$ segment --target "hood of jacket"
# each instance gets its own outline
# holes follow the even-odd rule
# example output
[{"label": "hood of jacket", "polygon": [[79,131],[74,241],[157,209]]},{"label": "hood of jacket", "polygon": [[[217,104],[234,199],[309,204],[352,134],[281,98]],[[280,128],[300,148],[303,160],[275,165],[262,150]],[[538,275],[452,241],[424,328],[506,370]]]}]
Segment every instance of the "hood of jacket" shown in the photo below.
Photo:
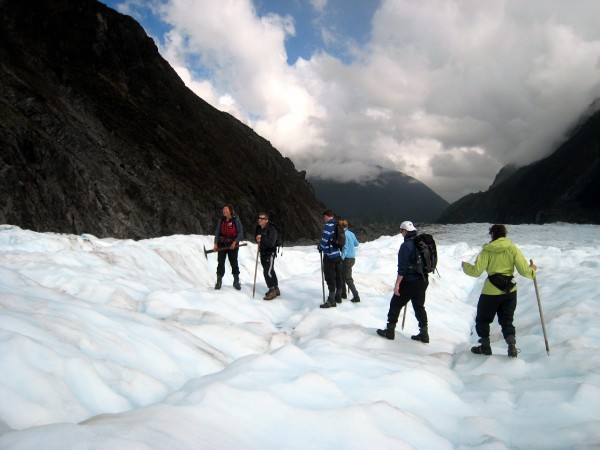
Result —
[{"label": "hood of jacket", "polygon": [[494,253],[499,253],[504,252],[513,246],[512,240],[502,237],[483,245],[483,249],[489,252]]}]

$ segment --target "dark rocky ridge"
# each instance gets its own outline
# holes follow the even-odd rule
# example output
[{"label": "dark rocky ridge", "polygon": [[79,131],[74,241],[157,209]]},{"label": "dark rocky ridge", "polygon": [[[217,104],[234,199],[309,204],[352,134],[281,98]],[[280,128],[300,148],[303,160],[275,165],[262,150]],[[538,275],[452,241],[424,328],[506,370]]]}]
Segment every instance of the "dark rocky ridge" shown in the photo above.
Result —
[{"label": "dark rocky ridge", "polygon": [[321,213],[324,207],[303,175],[267,141],[230,115],[217,110],[192,93],[158,52],[156,46],[138,23],[94,0],[0,0],[0,193],[0,222],[38,231],[50,231],[136,239],[175,234],[212,234],[223,203],[233,202],[247,231],[253,231],[256,213],[262,209],[270,210],[285,227],[287,240],[315,239],[321,231]]},{"label": "dark rocky ridge", "polygon": [[588,116],[570,133],[570,137],[548,157],[517,170],[511,169],[514,173],[507,175],[500,173],[488,191],[467,195],[451,205],[442,213],[436,222],[443,223],[460,223],[475,222],[512,224],[562,222],[600,224],[600,110]]}]

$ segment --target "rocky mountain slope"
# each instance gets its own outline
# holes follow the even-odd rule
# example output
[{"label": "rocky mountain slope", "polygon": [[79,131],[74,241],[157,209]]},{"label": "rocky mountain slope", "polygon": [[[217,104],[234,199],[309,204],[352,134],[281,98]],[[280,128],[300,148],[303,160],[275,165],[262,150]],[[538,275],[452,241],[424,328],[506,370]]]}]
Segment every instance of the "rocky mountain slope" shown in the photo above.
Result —
[{"label": "rocky mountain slope", "polygon": [[262,209],[270,210],[285,227],[287,239],[316,238],[320,232],[323,206],[302,174],[267,141],[230,115],[220,112],[192,93],[158,52],[156,46],[138,23],[94,0],[0,0],[0,222],[38,231],[50,231],[134,239],[176,234],[212,234],[223,204],[231,202],[235,207],[247,231],[253,231],[257,212]]}]

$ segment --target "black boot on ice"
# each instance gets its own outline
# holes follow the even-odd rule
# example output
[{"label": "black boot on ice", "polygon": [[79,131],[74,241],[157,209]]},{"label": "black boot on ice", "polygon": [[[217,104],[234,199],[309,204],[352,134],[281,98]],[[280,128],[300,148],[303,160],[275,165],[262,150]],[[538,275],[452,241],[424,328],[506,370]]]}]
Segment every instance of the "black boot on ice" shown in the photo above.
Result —
[{"label": "black boot on ice", "polygon": [[322,304],[321,303],[320,308],[324,308],[324,309],[328,308],[337,307],[335,297],[330,295],[326,301]]},{"label": "black boot on ice", "polygon": [[423,343],[429,343],[428,327],[424,327],[419,329],[420,330],[419,334],[411,336],[411,340],[419,341]]},{"label": "black boot on ice", "polygon": [[474,347],[471,348],[471,352],[475,354],[486,355],[492,355],[492,350],[491,350],[489,338],[480,338],[479,341],[481,345]]},{"label": "black boot on ice", "polygon": [[471,352],[475,354],[486,355],[492,355],[492,351],[490,346],[482,344],[483,345],[476,346],[471,348]]},{"label": "black boot on ice", "polygon": [[509,357],[513,357],[516,358],[518,354],[519,350],[516,347],[516,340],[515,336],[511,335],[510,335],[505,338],[508,345],[508,349],[507,353]]},{"label": "black boot on ice", "polygon": [[377,332],[378,335],[384,337],[389,340],[394,340],[395,338],[395,326],[390,326],[392,325],[388,324],[386,329],[378,329]]}]

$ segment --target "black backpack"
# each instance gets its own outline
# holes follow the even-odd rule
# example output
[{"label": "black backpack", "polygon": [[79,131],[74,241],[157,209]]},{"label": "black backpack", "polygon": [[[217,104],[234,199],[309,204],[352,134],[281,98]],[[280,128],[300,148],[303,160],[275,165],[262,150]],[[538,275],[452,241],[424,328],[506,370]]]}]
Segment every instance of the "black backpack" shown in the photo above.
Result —
[{"label": "black backpack", "polygon": [[345,232],[343,228],[339,223],[339,221],[336,221],[335,224],[334,233],[332,238],[331,241],[332,246],[338,249],[342,249],[344,246],[346,242],[346,237]]},{"label": "black backpack", "polygon": [[409,270],[416,272],[422,275],[432,273],[436,270],[438,260],[436,244],[432,235],[424,233],[414,237],[413,242],[415,243],[417,258],[415,263],[409,266]]},{"label": "black backpack", "polygon": [[276,242],[275,245],[276,253],[283,252],[282,247],[283,249],[284,243],[284,234],[283,227],[273,222],[269,221],[269,225],[274,227],[277,232]]}]

